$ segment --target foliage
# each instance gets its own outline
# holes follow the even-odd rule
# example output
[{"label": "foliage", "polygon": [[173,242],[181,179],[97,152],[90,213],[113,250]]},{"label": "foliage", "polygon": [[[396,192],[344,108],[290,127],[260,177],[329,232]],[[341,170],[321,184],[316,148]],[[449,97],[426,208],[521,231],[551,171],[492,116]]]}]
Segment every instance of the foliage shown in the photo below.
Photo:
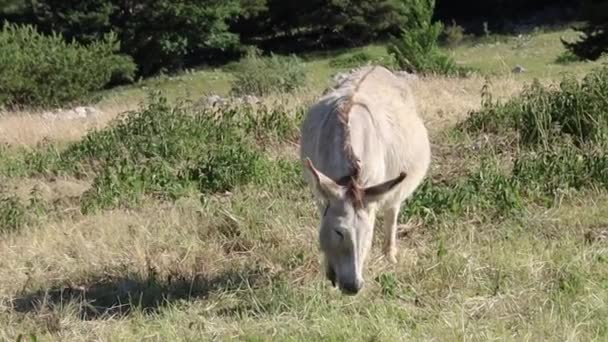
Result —
[{"label": "foliage", "polygon": [[604,0],[587,0],[583,2],[583,18],[586,22],[582,26],[574,28],[581,33],[580,39],[574,42],[568,42],[562,39],[564,46],[573,54],[582,59],[596,60],[604,54],[608,52],[608,1]]},{"label": "foliage", "polygon": [[594,185],[605,189],[608,185],[608,155],[605,149],[590,145],[583,149],[574,148],[570,145],[565,144],[555,146],[549,149],[538,152],[524,153],[515,163],[513,169],[514,175],[525,188],[527,192],[558,195],[562,190],[592,188]]},{"label": "foliage", "polygon": [[25,225],[27,220],[26,208],[20,201],[16,196],[0,196],[0,233],[15,231],[19,229]]},{"label": "foliage", "polygon": [[394,68],[395,60],[390,56],[375,56],[371,54],[364,51],[362,51],[332,59],[329,63],[330,67],[338,69],[352,69],[360,67],[367,64],[375,64],[382,65],[388,68]]},{"label": "foliage", "polygon": [[23,105],[41,106],[46,105],[59,105],[69,102],[86,98],[93,91],[101,89],[114,80],[132,77],[135,67],[130,58],[115,54],[119,47],[114,35],[106,35],[102,41],[96,41],[85,47],[77,43],[67,43],[58,35],[44,36],[30,25],[22,26],[5,23],[0,34],[0,45],[2,49],[0,56],[0,105],[14,106]]},{"label": "foliage", "polygon": [[487,28],[496,33],[507,34],[517,34],[526,29],[523,25],[533,20],[535,26],[546,27],[567,22],[571,22],[576,19],[576,11],[579,6],[579,1],[563,0],[462,0],[458,1],[448,0],[438,0],[434,16],[438,20],[448,23],[454,20],[466,26],[468,32],[483,36],[484,32],[483,22],[489,23]]},{"label": "foliage", "polygon": [[282,56],[271,54],[270,57],[262,57],[257,49],[252,49],[236,66],[234,72],[235,78],[232,85],[232,92],[237,95],[251,95],[264,96],[273,93],[290,93],[304,86],[306,81],[306,73],[303,64],[298,57],[294,55],[288,56]]},{"label": "foliage", "polygon": [[547,146],[564,139],[564,135],[573,140],[579,145],[589,142],[597,143],[606,141],[608,134],[608,117],[606,113],[608,94],[608,67],[605,66],[594,70],[584,77],[582,82],[570,77],[564,77],[558,88],[544,87],[536,80],[530,85],[525,88],[521,95],[510,100],[505,103],[496,103],[486,97],[480,111],[472,112],[470,116],[462,126],[466,130],[499,133],[509,130],[518,130],[521,142],[525,144],[540,144]]},{"label": "foliage", "polygon": [[400,215],[408,217],[418,217],[433,221],[446,214],[460,215],[473,211],[484,214],[490,217],[502,217],[522,208],[523,200],[516,181],[508,174],[500,170],[499,165],[491,158],[487,158],[480,161],[478,166],[465,177],[453,179],[446,181],[436,181],[429,177],[424,181],[405,207]]},{"label": "foliage", "polygon": [[580,61],[580,58],[570,51],[568,50],[562,53],[556,58],[555,63],[560,64],[565,64],[563,65]]},{"label": "foliage", "polygon": [[[608,105],[608,66],[591,71],[581,82],[566,76],[557,87],[544,87],[537,80],[524,89],[521,94],[503,103],[493,100],[487,83],[482,90],[482,109],[472,112],[467,120],[456,128],[456,132],[471,133],[476,139],[489,134],[491,138],[518,136],[515,142],[499,152],[503,157],[497,158],[496,145],[478,145],[469,165],[474,165],[464,177],[449,177],[445,179],[427,179],[405,209],[404,215],[435,219],[445,214],[463,214],[473,211],[490,217],[505,216],[521,208],[524,201],[550,204],[559,199],[570,190],[605,188],[608,184],[608,155],[606,147],[608,142],[608,118],[605,109]],[[499,159],[509,159],[506,163]]]},{"label": "foliage", "polygon": [[444,38],[442,39],[448,47],[454,47],[460,44],[465,38],[465,29],[459,25],[453,20],[450,25],[445,26],[443,34]]},{"label": "foliage", "polygon": [[[254,16],[242,17],[233,25],[234,30],[240,34],[244,43],[252,44],[257,43],[262,47],[272,50],[282,47],[290,49],[317,49],[321,47],[334,47],[338,45],[359,45],[383,37],[387,33],[396,33],[406,20],[407,6],[403,0],[337,0],[327,1],[321,0],[301,1],[263,0],[258,2],[258,10]],[[259,2],[265,3],[260,6]]]},{"label": "foliage", "polygon": [[97,0],[84,2],[75,0],[29,0],[30,9],[34,14],[36,24],[46,32],[57,31],[68,39],[73,39],[86,44],[99,39],[108,32],[112,31],[116,33],[121,44],[121,51],[132,56],[139,66],[141,74],[149,75],[163,69],[174,70],[188,64],[212,60],[214,56],[235,52],[240,44],[237,34],[229,32],[228,21],[240,13],[239,0],[220,1],[214,0],[197,1],[191,0],[177,2],[164,0],[137,2],[118,0]]},{"label": "foliage", "polygon": [[401,35],[398,37],[392,37],[388,47],[388,51],[395,59],[400,68],[409,72],[424,73],[422,74],[432,73],[452,75],[460,73],[463,71],[457,66],[452,58],[440,50],[438,43],[443,27],[440,22],[431,22],[433,15],[433,11],[435,4],[435,0],[412,0],[407,23],[401,30]]},{"label": "foliage", "polygon": [[51,148],[43,149],[26,155],[18,165],[25,169],[21,174],[51,173],[56,174],[89,175],[93,177],[93,186],[82,198],[82,208],[85,212],[97,209],[135,205],[146,195],[169,199],[175,199],[192,192],[207,194],[229,191],[238,186],[253,183],[260,186],[290,184],[298,180],[297,170],[290,161],[270,159],[264,152],[261,141],[293,140],[298,130],[297,121],[302,113],[293,117],[280,109],[267,111],[263,108],[256,112],[247,107],[223,109],[219,113],[182,104],[171,106],[164,97],[154,95],[149,104],[140,110],[126,113],[106,129],[91,132],[80,141],[71,144],[61,151]]}]

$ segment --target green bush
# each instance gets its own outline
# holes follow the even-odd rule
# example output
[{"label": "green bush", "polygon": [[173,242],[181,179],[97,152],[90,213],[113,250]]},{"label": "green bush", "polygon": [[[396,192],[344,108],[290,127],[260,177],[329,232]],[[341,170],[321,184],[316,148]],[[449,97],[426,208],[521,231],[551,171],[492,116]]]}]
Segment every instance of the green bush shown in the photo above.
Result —
[{"label": "green bush", "polygon": [[329,66],[333,68],[340,69],[352,69],[360,67],[367,64],[375,64],[384,66],[390,69],[394,68],[395,62],[391,55],[387,56],[375,56],[371,54],[364,51],[355,53],[333,59],[329,62]]},{"label": "green bush", "polygon": [[559,144],[547,149],[533,150],[520,150],[511,155],[513,164],[505,164],[487,151],[482,150],[477,152],[481,157],[481,161],[472,161],[476,164],[466,175],[441,179],[427,178],[409,201],[402,213],[403,217],[417,217],[430,221],[439,220],[443,216],[472,214],[489,219],[504,217],[517,213],[527,203],[543,203],[550,206],[560,199],[564,193],[572,190],[601,189],[608,187],[608,150],[601,146],[590,145],[585,148],[579,148],[571,144]]},{"label": "green bush", "polygon": [[555,63],[565,65],[572,63],[581,61],[581,59],[573,53],[572,52],[567,50],[562,53],[555,59]]},{"label": "green bush", "polygon": [[[472,113],[464,123],[455,128],[455,132],[462,136],[462,132],[471,133],[475,142],[482,134],[511,140],[515,143],[505,149],[497,148],[497,144],[475,145],[476,153],[466,165],[473,165],[465,176],[442,179],[427,178],[405,210],[404,215],[431,219],[450,214],[462,215],[470,212],[492,217],[507,215],[521,208],[523,203],[553,204],[570,191],[589,189],[605,189],[608,185],[608,105],[608,66],[591,71],[581,82],[566,76],[557,87],[543,86],[537,81],[525,88],[521,94],[503,103],[493,100],[486,83],[482,91],[482,108]],[[481,156],[481,162],[477,162],[477,156]]]},{"label": "green bush", "polygon": [[608,137],[608,113],[606,109],[608,105],[608,65],[594,70],[585,76],[583,80],[579,81],[571,77],[564,77],[558,87],[544,87],[536,80],[530,85],[526,87],[520,95],[503,103],[495,103],[486,96],[481,110],[472,113],[462,126],[465,130],[501,133],[512,129],[519,133],[521,142],[525,144],[540,144],[547,146],[561,142],[565,137],[580,145],[589,142],[596,143],[606,141]]},{"label": "green bush", "polygon": [[465,38],[465,31],[463,27],[458,25],[453,19],[451,25],[445,26],[443,34],[444,35],[443,40],[446,45],[450,47],[454,47],[462,43]]},{"label": "green bush", "polygon": [[236,95],[248,95],[265,96],[274,93],[292,93],[305,85],[306,81],[306,74],[304,66],[298,57],[294,55],[288,56],[282,56],[271,54],[271,57],[263,57],[258,50],[253,49],[236,65],[234,73],[235,78],[232,84],[231,92]]},{"label": "green bush", "polygon": [[483,212],[489,216],[504,216],[522,208],[523,201],[516,180],[507,173],[502,171],[495,160],[489,158],[480,162],[479,166],[464,177],[455,178],[437,181],[429,177],[422,184],[404,208],[402,215],[408,217],[418,217],[432,221],[445,214],[454,214],[459,215],[471,212]]},{"label": "green bush", "polygon": [[93,178],[93,186],[84,194],[81,204],[84,212],[93,211],[97,209],[137,205],[140,200],[147,196],[169,199],[175,199],[193,192],[208,194],[229,191],[241,185],[252,184],[262,186],[288,184],[301,181],[294,162],[270,158],[265,152],[261,142],[271,140],[277,143],[286,140],[293,141],[297,135],[300,112],[294,116],[279,109],[271,111],[263,108],[255,112],[249,107],[225,109],[218,113],[184,104],[170,106],[164,97],[153,96],[149,104],[137,111],[126,113],[105,129],[91,132],[81,140],[60,151],[50,147],[25,155],[18,164],[33,174],[40,172],[55,174],[82,175]]},{"label": "green bush", "polygon": [[241,4],[239,0],[218,1],[214,0],[190,0],[180,1],[158,0],[141,1],[101,0],[84,1],[74,0],[28,0],[29,9],[34,15],[34,23],[45,32],[56,31],[68,40],[75,39],[79,42],[86,44],[102,39],[107,32],[115,32],[121,44],[121,51],[133,57],[139,68],[140,73],[145,76],[164,70],[172,71],[191,64],[210,61],[227,54],[238,53],[239,36],[229,31],[229,21],[236,19],[240,12]]},{"label": "green bush", "polygon": [[16,231],[24,226],[27,222],[27,210],[26,206],[21,203],[17,197],[13,196],[0,196],[0,233],[4,233],[9,232]]},{"label": "green bush", "polygon": [[242,2],[243,10],[249,5],[262,4],[253,16],[243,15],[234,23],[233,28],[242,37],[243,41],[260,43],[272,50],[278,47],[296,49],[306,48],[312,49],[351,45],[360,45],[384,38],[387,33],[398,33],[399,28],[407,21],[408,7],[407,2],[400,0],[341,0],[337,1],[315,0],[305,1],[283,0],[251,0]]},{"label": "green bush", "polygon": [[560,190],[592,188],[596,186],[603,188],[608,187],[608,155],[605,149],[591,146],[584,149],[579,149],[569,145],[557,145],[549,149],[536,152],[532,151],[522,154],[516,161],[513,168],[513,174],[527,191],[533,193],[541,193],[549,195],[556,195]]},{"label": "green bush", "polygon": [[567,42],[562,38],[562,44],[574,55],[581,59],[597,60],[608,52],[608,0],[586,0],[582,2],[582,18],[585,23],[580,26],[574,28],[582,35],[577,41],[571,42]]},{"label": "green bush", "polygon": [[114,80],[132,77],[135,67],[130,58],[114,54],[119,48],[115,35],[108,35],[101,41],[96,41],[85,47],[77,43],[66,43],[59,35],[44,36],[31,26],[21,26],[5,23],[0,34],[0,44],[2,51],[0,58],[0,105],[9,106],[33,106],[60,105],[89,97],[92,92],[103,88]]},{"label": "green bush", "polygon": [[444,53],[440,48],[438,42],[444,26],[439,22],[432,23],[433,12],[435,5],[435,0],[413,0],[410,7],[411,11],[406,26],[402,28],[400,37],[392,37],[388,45],[388,50],[389,54],[393,55],[398,66],[402,69],[411,72],[425,74],[436,74],[453,75],[464,74],[466,70],[458,66],[452,58]]}]

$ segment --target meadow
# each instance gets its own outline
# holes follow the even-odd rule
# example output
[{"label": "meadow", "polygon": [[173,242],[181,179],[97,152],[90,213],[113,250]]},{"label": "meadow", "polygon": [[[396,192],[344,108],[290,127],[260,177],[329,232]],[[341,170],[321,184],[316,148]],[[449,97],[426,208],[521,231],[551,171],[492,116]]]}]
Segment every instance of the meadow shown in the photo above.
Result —
[{"label": "meadow", "polygon": [[[564,50],[558,38],[575,34],[568,29],[511,37],[492,37],[462,44],[447,51],[458,63],[478,70],[467,77],[422,76],[411,82],[420,112],[430,132],[433,160],[427,179],[404,206],[399,221],[408,228],[399,232],[398,263],[393,266],[380,257],[382,230],[377,228],[365,275],[366,286],[358,296],[344,296],[326,280],[321,269],[316,227],[319,219],[297,161],[299,123],[307,107],[328,87],[334,74],[356,66],[360,59],[381,60],[387,56],[382,44],[334,53],[301,55],[308,79],[305,87],[294,92],[264,96],[257,105],[210,109],[199,104],[209,94],[229,95],[234,66],[190,71],[175,77],[158,77],[100,93],[96,105],[101,114],[93,119],[51,121],[32,111],[0,113],[0,340],[121,341],[235,340],[250,341],[394,341],[413,340],[436,341],[602,341],[608,339],[608,158],[605,146],[608,135],[608,68],[598,62],[558,62]],[[519,63],[527,72],[510,72]]]}]

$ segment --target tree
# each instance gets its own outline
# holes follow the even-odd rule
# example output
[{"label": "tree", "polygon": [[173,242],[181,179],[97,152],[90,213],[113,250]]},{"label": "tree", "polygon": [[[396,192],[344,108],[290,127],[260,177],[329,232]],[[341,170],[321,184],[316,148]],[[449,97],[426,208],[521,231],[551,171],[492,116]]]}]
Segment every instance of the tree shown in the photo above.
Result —
[{"label": "tree", "polygon": [[581,33],[582,37],[578,41],[572,42],[568,42],[562,39],[562,42],[567,49],[575,55],[584,59],[596,60],[604,54],[608,52],[608,0],[586,0],[583,5],[583,9],[582,16],[586,23],[575,29]]},{"label": "tree", "polygon": [[[234,30],[240,34],[243,42],[256,44],[260,43],[273,50],[284,45],[293,48],[305,49],[339,45],[360,45],[372,41],[389,33],[398,33],[400,28],[406,22],[407,8],[407,1],[401,0],[311,0],[305,1],[285,0],[249,0],[258,2],[257,8],[264,8],[255,15],[236,21],[233,26]],[[265,4],[260,6],[261,1]]]},{"label": "tree", "polygon": [[407,23],[402,29],[399,37],[393,37],[388,45],[387,50],[394,58],[399,67],[409,72],[415,72],[425,74],[433,74],[433,73],[450,75],[459,74],[465,71],[458,67],[452,58],[444,53],[439,47],[438,40],[444,26],[439,22],[432,22],[432,19],[435,6],[435,0],[409,0],[408,19]]},{"label": "tree", "polygon": [[68,39],[73,39],[86,44],[99,39],[105,34],[112,31],[118,35],[122,51],[132,56],[139,66],[141,74],[148,75],[163,69],[171,70],[178,69],[189,63],[195,64],[213,59],[218,54],[229,53],[239,48],[239,36],[229,31],[229,20],[240,14],[240,0],[185,0],[181,1],[159,0],[138,1],[132,0],[27,0],[30,8],[35,17],[35,24],[49,34],[52,31],[58,32]]}]

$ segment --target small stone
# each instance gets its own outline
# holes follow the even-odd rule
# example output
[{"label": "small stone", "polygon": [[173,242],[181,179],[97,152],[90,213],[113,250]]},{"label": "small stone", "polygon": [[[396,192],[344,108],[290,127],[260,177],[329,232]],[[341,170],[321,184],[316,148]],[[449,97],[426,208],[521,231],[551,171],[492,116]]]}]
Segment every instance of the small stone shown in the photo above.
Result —
[{"label": "small stone", "polygon": [[417,75],[406,71],[396,71],[395,74],[396,76],[404,78],[408,80],[412,80],[414,81],[419,79]]},{"label": "small stone", "polygon": [[527,71],[524,67],[520,65],[516,65],[514,69],[511,71],[514,73],[523,73]]}]

